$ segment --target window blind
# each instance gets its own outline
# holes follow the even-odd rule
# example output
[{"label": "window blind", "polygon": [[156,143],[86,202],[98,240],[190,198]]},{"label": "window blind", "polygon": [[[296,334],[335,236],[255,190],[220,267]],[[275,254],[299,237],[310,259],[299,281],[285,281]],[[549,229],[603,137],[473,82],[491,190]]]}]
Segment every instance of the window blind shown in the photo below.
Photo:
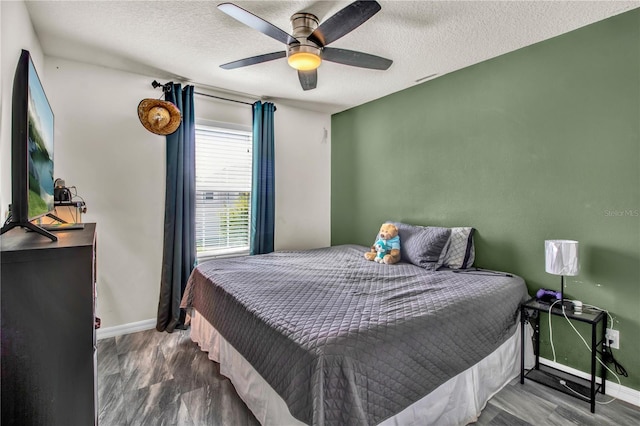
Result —
[{"label": "window blind", "polygon": [[224,255],[248,253],[250,242],[250,214],[252,167],[252,136],[250,132],[198,125],[196,129],[196,204],[195,208],[196,246],[198,260]]}]

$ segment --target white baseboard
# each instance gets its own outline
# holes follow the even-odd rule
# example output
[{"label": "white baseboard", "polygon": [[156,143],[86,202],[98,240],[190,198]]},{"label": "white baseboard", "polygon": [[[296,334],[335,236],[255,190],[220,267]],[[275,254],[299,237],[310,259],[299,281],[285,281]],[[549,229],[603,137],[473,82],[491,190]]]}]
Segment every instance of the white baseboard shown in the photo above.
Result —
[{"label": "white baseboard", "polygon": [[[616,398],[636,406],[640,406],[640,391],[624,386],[620,385],[616,381],[606,380],[606,395]],[[540,357],[540,363],[556,369],[588,380],[590,379],[590,375],[586,373],[568,366]],[[601,379],[597,377],[596,382],[600,383]],[[611,373],[607,372],[607,376],[611,378]]]},{"label": "white baseboard", "polygon": [[143,331],[155,328],[156,324],[156,319],[149,319],[146,320],[109,327],[101,328],[96,331],[96,339],[99,340],[117,336],[119,336],[136,332]]}]

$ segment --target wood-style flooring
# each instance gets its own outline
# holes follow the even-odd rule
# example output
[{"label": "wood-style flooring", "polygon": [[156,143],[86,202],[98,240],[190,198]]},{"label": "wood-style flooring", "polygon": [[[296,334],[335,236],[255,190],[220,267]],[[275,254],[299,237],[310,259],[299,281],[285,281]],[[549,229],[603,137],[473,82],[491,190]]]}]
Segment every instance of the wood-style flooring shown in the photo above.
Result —
[{"label": "wood-style flooring", "polygon": [[[259,424],[235,391],[230,381],[219,373],[218,364],[211,361],[189,337],[188,331],[177,331],[171,334],[149,330],[98,341],[98,378],[99,422],[101,426],[151,426],[170,425],[199,426],[210,425],[251,426]],[[476,424],[497,426],[540,425],[612,425],[625,426],[640,425],[640,408],[621,401],[615,401],[608,405],[597,404],[596,414],[590,413],[588,404],[528,380],[523,386],[515,379],[490,400]],[[610,397],[600,395],[599,400],[606,401]]]}]

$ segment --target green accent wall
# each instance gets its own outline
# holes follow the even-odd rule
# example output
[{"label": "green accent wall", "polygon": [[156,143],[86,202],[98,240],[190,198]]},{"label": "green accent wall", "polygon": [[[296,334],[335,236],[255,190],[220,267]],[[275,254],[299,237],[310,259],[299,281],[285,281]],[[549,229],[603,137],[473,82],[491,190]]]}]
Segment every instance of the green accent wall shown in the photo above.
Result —
[{"label": "green accent wall", "polygon": [[[389,219],[413,224],[441,226],[472,226],[476,228],[476,266],[515,273],[525,278],[531,295],[540,288],[560,289],[560,277],[544,272],[544,239],[574,239],[580,241],[580,275],[566,278],[566,296],[608,309],[620,333],[621,349],[613,351],[616,358],[630,372],[630,378],[621,378],[623,386],[640,389],[640,8],[495,58],[332,116],[332,193],[331,200],[332,244],[355,243],[370,245],[381,223]],[[589,372],[588,350],[562,318],[553,318],[557,362]],[[544,357],[551,359],[548,330],[544,323],[541,335]]]}]

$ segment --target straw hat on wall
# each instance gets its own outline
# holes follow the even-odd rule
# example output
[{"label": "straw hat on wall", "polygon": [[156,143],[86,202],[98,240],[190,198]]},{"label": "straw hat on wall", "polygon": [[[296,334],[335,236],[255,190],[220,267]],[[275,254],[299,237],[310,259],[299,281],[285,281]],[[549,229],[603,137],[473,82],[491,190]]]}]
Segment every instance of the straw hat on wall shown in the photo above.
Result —
[{"label": "straw hat on wall", "polygon": [[143,99],[138,106],[138,114],[140,121],[146,129],[153,133],[161,135],[168,135],[174,133],[180,125],[181,121],[181,114],[179,110],[173,103],[157,99]]}]

